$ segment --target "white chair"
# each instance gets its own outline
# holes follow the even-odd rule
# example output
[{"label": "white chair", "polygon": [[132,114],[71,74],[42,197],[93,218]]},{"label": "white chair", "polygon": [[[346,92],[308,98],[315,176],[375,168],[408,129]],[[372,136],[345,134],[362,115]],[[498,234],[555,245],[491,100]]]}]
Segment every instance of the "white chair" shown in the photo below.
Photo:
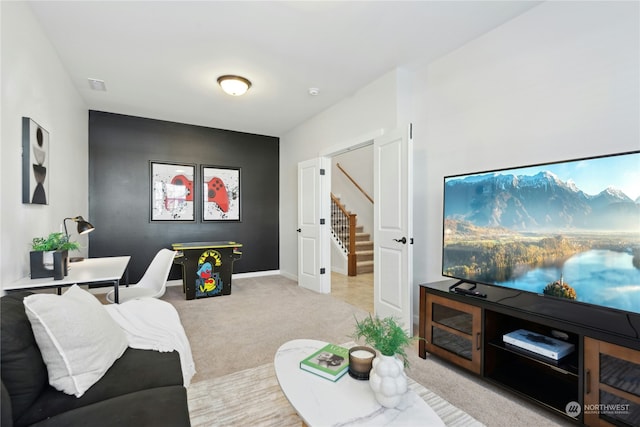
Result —
[{"label": "white chair", "polygon": [[[168,249],[161,249],[155,256],[142,277],[138,283],[125,288],[119,288],[119,304],[129,300],[146,297],[158,298],[164,295],[169,272],[173,262],[176,252]],[[106,299],[111,303],[115,303],[114,292],[113,290],[107,294]]]}]

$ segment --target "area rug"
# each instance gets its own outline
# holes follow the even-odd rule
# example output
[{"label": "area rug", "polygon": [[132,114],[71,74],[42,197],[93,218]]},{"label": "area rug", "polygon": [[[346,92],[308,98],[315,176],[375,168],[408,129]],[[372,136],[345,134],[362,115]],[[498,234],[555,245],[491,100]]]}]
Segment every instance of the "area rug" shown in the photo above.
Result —
[{"label": "area rug", "polygon": [[[301,420],[282,392],[276,378],[273,364],[269,363],[257,367],[244,370],[216,378],[193,383],[187,390],[191,423],[193,427],[234,426],[273,426],[284,427],[301,425]],[[462,427],[478,427],[483,425],[472,417],[413,380],[409,378],[409,387],[420,396],[434,410],[447,426]]]}]

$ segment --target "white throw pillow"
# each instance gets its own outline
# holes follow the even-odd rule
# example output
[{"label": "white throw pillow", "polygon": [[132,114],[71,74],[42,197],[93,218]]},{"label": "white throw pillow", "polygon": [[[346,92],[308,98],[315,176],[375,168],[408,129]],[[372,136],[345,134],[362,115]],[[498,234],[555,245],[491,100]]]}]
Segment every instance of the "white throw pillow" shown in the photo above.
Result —
[{"label": "white throw pillow", "polygon": [[50,385],[64,393],[80,397],[105,374],[112,365],[124,352],[128,345],[125,333],[107,312],[101,303],[90,293],[74,285],[61,296],[50,294],[34,294],[24,298],[24,305],[44,361],[47,367]]}]

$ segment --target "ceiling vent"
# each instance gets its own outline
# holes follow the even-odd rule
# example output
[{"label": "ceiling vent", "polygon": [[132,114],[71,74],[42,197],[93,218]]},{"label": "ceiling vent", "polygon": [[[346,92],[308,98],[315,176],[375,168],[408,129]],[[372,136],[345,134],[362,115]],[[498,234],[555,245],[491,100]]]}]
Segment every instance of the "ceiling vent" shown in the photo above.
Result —
[{"label": "ceiling vent", "polygon": [[92,90],[99,91],[106,91],[106,86],[104,81],[98,79],[88,78],[89,85]]}]

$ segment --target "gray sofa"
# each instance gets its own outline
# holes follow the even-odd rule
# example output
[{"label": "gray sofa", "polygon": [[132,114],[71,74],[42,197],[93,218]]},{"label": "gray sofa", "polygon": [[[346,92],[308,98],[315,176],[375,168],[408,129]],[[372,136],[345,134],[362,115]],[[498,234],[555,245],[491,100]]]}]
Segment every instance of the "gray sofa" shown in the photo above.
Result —
[{"label": "gray sofa", "polygon": [[1,427],[43,426],[119,426],[164,426],[171,427],[190,426],[186,390],[183,386],[183,378],[178,352],[161,352],[128,348],[99,381],[88,390],[80,398],[60,392],[49,385],[47,370],[34,336],[22,300],[29,292],[10,293],[0,298],[1,380]]}]

